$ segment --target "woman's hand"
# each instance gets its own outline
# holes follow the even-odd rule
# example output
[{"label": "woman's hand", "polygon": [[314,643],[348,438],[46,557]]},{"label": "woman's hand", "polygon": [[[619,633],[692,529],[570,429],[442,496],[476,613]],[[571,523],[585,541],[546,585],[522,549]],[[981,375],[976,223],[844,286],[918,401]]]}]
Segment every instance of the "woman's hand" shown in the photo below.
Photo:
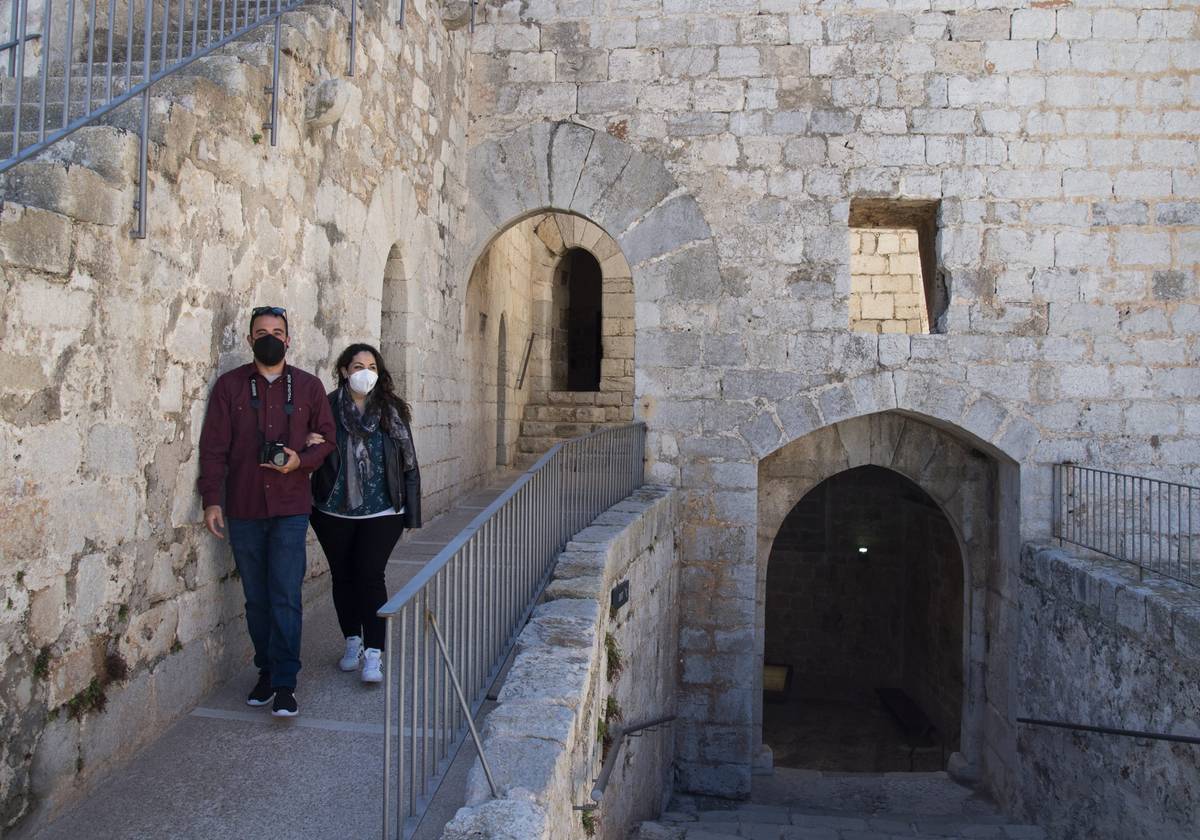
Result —
[{"label": "woman's hand", "polygon": [[325,438],[319,433],[312,432],[308,434],[305,443],[306,447],[310,447],[322,444],[325,442]]}]

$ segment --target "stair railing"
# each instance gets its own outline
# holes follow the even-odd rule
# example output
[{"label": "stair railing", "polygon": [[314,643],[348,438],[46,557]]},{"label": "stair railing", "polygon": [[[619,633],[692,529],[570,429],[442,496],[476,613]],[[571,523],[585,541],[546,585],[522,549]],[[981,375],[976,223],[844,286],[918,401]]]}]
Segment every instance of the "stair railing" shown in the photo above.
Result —
[{"label": "stair railing", "polygon": [[1148,572],[1200,587],[1200,487],[1060,462],[1053,467],[1052,504],[1053,535],[1061,543],[1070,543],[1137,566],[1140,578]]},{"label": "stair railing", "polygon": [[[470,729],[470,720],[478,711],[552,575],[558,555],[572,537],[604,511],[626,497],[644,483],[645,425],[638,423],[606,429],[556,445],[493,502],[377,612],[386,620],[383,839],[409,838],[416,830]],[[442,657],[429,618],[434,615],[444,638],[446,656]],[[449,673],[449,662],[457,663],[457,674]]]},{"label": "stair railing", "polygon": [[[0,79],[1,89],[11,87],[7,108],[0,108],[0,137],[11,132],[11,146],[0,150],[0,175],[30,159],[85,126],[93,124],[135,99],[140,99],[137,217],[134,239],[147,236],[147,169],[151,91],[154,85],[235,40],[268,25],[272,26],[272,65],[268,116],[263,126],[273,147],[277,142],[281,16],[299,8],[306,0],[122,0],[121,7],[113,0],[13,0],[9,38],[0,44],[0,53],[7,53],[8,79]],[[38,66],[30,73],[31,42],[39,41]],[[29,33],[32,12],[41,31]],[[350,57],[352,67],[356,33],[352,26]],[[350,0],[351,16],[355,25],[357,0]]]}]

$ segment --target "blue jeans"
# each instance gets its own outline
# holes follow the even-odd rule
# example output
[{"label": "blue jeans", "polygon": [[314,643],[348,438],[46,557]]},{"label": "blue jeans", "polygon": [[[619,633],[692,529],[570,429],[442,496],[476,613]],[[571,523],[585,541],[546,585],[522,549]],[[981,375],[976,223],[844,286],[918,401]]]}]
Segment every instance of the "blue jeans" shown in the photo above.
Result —
[{"label": "blue jeans", "polygon": [[302,585],[306,568],[305,544],[308,527],[307,514],[259,519],[228,519],[229,538],[246,599],[246,619],[255,654],[254,663],[262,673],[270,673],[272,688],[295,688],[297,674],[301,667]]}]

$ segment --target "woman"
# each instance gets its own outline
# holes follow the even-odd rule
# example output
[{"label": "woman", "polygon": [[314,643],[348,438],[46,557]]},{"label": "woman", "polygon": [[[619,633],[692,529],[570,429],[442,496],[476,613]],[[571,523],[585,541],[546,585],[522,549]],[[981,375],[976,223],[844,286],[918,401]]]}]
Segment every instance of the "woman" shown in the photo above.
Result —
[{"label": "woman", "polygon": [[[393,381],[378,351],[370,345],[356,342],[341,352],[335,367],[339,386],[328,395],[338,431],[335,449],[314,474],[312,486],[315,506],[310,521],[329,562],[335,608],[347,646],[338,667],[348,672],[361,666],[361,681],[373,684],[382,681],[381,655],[385,642],[385,622],[375,614],[387,599],[385,571],[389,556],[404,529],[421,527],[420,476],[410,430],[411,414],[408,404],[393,392]],[[323,442],[314,434],[308,444]]]}]

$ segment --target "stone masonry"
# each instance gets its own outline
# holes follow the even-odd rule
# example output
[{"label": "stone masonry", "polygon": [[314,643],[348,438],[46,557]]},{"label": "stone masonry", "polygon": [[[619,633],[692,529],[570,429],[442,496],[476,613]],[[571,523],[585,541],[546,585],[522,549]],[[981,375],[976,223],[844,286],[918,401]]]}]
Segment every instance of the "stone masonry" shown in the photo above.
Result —
[{"label": "stone masonry", "polygon": [[[153,103],[148,240],[131,239],[137,137],[107,125],[83,129],[42,159],[12,170],[0,199],[0,456],[6,467],[0,506],[5,525],[0,544],[0,831],[46,818],[179,716],[246,654],[242,598],[227,546],[203,532],[196,490],[196,443],[210,385],[219,373],[250,358],[244,339],[250,307],[268,302],[288,307],[294,344],[290,360],[330,381],[333,357],[350,340],[381,340],[382,301],[408,323],[409,351],[388,356],[413,407],[429,517],[492,470],[492,449],[458,418],[479,399],[464,373],[460,315],[467,279],[443,261],[446,231],[459,228],[465,197],[466,32],[442,24],[439,4],[413,0],[406,31],[380,19],[377,5],[360,15],[358,76],[346,80],[346,19],[339,9],[317,4],[285,17],[279,145],[271,149],[261,136],[271,55],[262,39],[249,39],[192,66],[191,74],[160,86]],[[336,101],[336,119],[306,119],[306,103],[319,114]],[[311,575],[324,571],[324,557],[313,547]]]},{"label": "stone masonry", "polygon": [[[845,419],[894,409],[922,417],[999,465],[985,493],[1008,523],[978,574],[991,599],[991,657],[1014,660],[1017,546],[1049,531],[1050,462],[1067,459],[1186,480],[1197,475],[1197,442],[1200,186],[1196,141],[1197,6],[1185,2],[1157,8],[1111,0],[1041,4],[976,0],[865,3],[764,0],[596,2],[496,3],[472,41],[471,159],[492,177],[469,195],[467,243],[540,207],[566,207],[599,223],[620,244],[632,268],[636,310],[636,415],[648,423],[652,477],[683,490],[683,638],[699,674],[680,729],[680,752],[703,757],[677,765],[682,790],[746,794],[755,760],[753,700],[730,689],[756,683],[759,619],[753,582],[760,509],[755,465],[790,441]],[[867,334],[850,331],[851,266],[847,244],[852,201],[860,198],[937,206],[934,258],[947,303],[932,335]],[[988,786],[1006,803],[1020,796],[1009,666],[987,671],[984,759]]]},{"label": "stone masonry", "polygon": [[850,327],[853,331],[872,333],[929,333],[929,317],[918,249],[918,234],[913,229],[851,229],[849,237],[851,279],[850,312]]},{"label": "stone masonry", "polygon": [[[561,555],[544,604],[538,606],[517,641],[517,652],[499,695],[499,706],[487,715],[483,733],[483,753],[488,756],[500,798],[492,799],[478,759],[471,770],[466,804],[446,827],[443,840],[580,840],[593,834],[605,840],[623,840],[636,823],[657,816],[670,791],[673,740],[668,726],[627,740],[601,804],[589,814],[595,828],[589,832],[574,805],[593,805],[590,794],[606,750],[615,748],[610,735],[618,728],[652,720],[674,713],[672,676],[676,665],[677,615],[672,608],[678,593],[675,532],[678,521],[677,492],[670,488],[646,486],[612,507],[575,536]],[[630,600],[619,608],[611,608],[611,590],[623,581],[629,584]]]},{"label": "stone masonry", "polygon": [[[509,386],[543,297],[524,282],[523,244],[483,257],[509,230],[538,251],[527,220],[547,217],[616,248],[602,260],[620,266],[621,330],[611,330],[613,407],[647,424],[647,479],[679,489],[676,790],[743,798],[769,759],[760,742],[766,564],[779,524],[809,488],[840,471],[871,463],[916,481],[946,513],[964,554],[964,693],[958,777],[977,781],[1011,812],[1042,806],[1027,782],[1041,760],[1014,722],[1025,693],[1041,690],[1022,680],[1022,543],[1049,537],[1052,463],[1066,460],[1200,484],[1200,4],[1177,0],[490,0],[469,34],[466,3],[411,0],[401,29],[395,2],[362,4],[355,76],[347,78],[346,14],[322,2],[285,17],[279,146],[262,143],[270,51],[260,37],[230,47],[156,89],[151,135],[149,240],[129,238],[137,159],[130,114],[85,130],[5,177],[0,219],[0,458],[7,466],[0,507],[8,526],[0,537],[0,831],[42,821],[183,711],[244,654],[239,591],[227,550],[197,526],[195,443],[208,389],[217,374],[244,359],[245,314],[257,302],[289,306],[298,364],[329,376],[333,355],[349,340],[379,340],[413,404],[429,516],[489,474],[514,445],[525,398]],[[877,257],[884,229],[908,229],[916,215],[929,222],[916,242],[929,318],[917,332],[893,332],[897,306],[870,331],[853,329],[852,229],[871,228]]]}]

